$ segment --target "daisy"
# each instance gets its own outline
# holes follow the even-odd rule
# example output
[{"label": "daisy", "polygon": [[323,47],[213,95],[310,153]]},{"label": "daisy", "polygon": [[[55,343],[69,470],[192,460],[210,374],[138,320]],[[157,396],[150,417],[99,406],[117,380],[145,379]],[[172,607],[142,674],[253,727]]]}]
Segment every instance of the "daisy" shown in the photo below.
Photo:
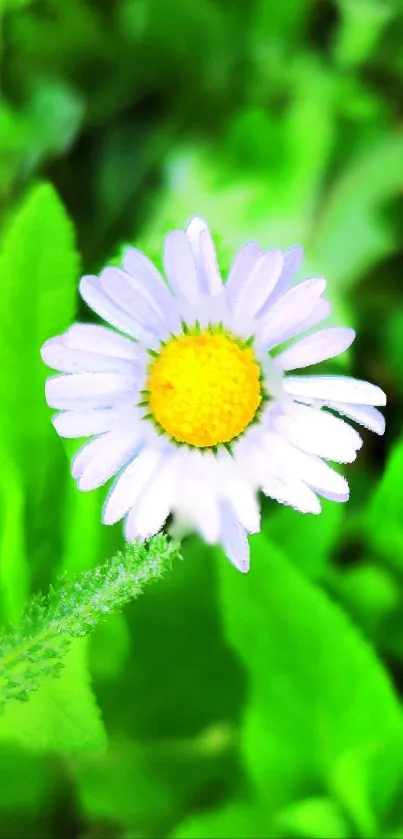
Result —
[{"label": "daisy", "polygon": [[76,324],[61,336],[48,340],[41,349],[44,363],[61,373],[46,380],[46,396],[49,406],[58,410],[52,421],[59,435],[70,438],[93,437],[75,455],[71,469],[80,491],[91,491],[116,476],[103,508],[103,522],[110,525],[124,518],[126,541],[142,540],[159,531],[170,513],[187,520],[208,544],[221,543],[230,561],[243,573],[249,569],[248,535],[260,530],[259,492],[304,513],[320,513],[320,497],[343,503],[350,496],[347,481],[325,461],[352,463],[363,441],[358,433],[342,416],[383,435],[385,420],[375,406],[385,405],[386,397],[378,386],[346,376],[289,374],[340,354],[350,346],[356,336],[351,328],[326,327],[300,337],[330,315],[330,304],[323,298],[325,279],[316,276],[293,285],[293,279],[302,262],[302,248],[262,250],[254,241],[245,245],[235,257],[226,284],[222,281],[211,236],[205,221],[193,217],[185,231],[175,230],[167,236],[163,253],[166,282],[148,258],[134,248],[126,249],[122,268],[106,267],[99,276],[83,276],[79,290],[86,304],[112,327]]}]

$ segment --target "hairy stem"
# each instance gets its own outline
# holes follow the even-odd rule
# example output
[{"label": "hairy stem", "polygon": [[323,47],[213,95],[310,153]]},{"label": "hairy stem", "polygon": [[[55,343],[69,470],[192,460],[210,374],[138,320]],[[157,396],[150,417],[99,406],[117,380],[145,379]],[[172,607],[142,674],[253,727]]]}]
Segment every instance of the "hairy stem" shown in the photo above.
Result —
[{"label": "hairy stem", "polygon": [[144,544],[131,545],[100,566],[82,573],[70,582],[63,579],[44,596],[36,596],[30,602],[20,623],[10,631],[0,636],[0,707],[13,699],[26,700],[32,691],[37,688],[45,676],[58,675],[63,666],[63,658],[70,645],[72,638],[85,636],[111,614],[117,612],[127,603],[141,594],[146,584],[161,577],[179,554],[178,545],[168,541],[164,535],[157,535]]}]

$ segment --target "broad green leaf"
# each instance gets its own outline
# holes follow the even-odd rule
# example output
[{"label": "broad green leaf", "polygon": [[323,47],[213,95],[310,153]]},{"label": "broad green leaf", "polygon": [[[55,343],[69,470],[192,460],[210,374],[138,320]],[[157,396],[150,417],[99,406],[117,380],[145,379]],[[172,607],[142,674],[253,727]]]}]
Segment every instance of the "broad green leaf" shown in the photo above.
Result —
[{"label": "broad green leaf", "polygon": [[329,578],[331,589],[335,591],[354,618],[371,636],[375,636],[379,642],[379,633],[384,626],[386,618],[400,609],[400,592],[398,581],[394,579],[390,568],[368,561],[355,566],[339,571],[332,569]]},{"label": "broad green leaf", "polygon": [[[97,693],[110,730],[115,734],[110,749],[103,760],[82,758],[76,771],[80,800],[88,818],[122,822],[142,836],[150,829],[155,835],[165,835],[166,823],[172,825],[172,814],[180,815],[188,804],[202,795],[205,786],[215,785],[219,788],[238,774],[235,753],[236,723],[245,693],[241,672],[222,636],[217,608],[211,552],[195,537],[185,540],[182,547],[183,559],[156,586],[125,611],[130,631],[130,647],[123,669],[112,679],[98,665],[95,672]],[[104,656],[114,656],[115,650],[106,641]],[[100,656],[102,652],[100,644],[95,655]]]},{"label": "broad green leaf", "polygon": [[103,751],[106,745],[106,735],[99,709],[91,685],[87,662],[87,638],[75,641],[65,660],[65,667],[58,678],[47,677],[25,704],[15,702],[7,706],[6,710],[0,718],[0,742],[16,744],[34,752],[54,752],[65,755],[89,751]]},{"label": "broad green leaf", "polygon": [[156,761],[148,754],[152,748],[131,742],[126,738],[116,742],[112,741],[104,757],[85,757],[75,764],[74,771],[81,809],[88,819],[100,820],[127,826],[136,827],[152,824],[154,820],[158,830],[158,819],[168,819],[175,810],[175,785],[165,783]]},{"label": "broad green leaf", "polygon": [[[399,304],[391,301],[390,310],[383,324],[382,335],[382,345],[384,348],[384,355],[387,360],[389,376],[392,384],[389,391],[396,390],[400,396],[403,390],[402,363],[403,337],[403,307]],[[401,415],[397,415],[393,418],[396,423],[400,431]]]},{"label": "broad green leaf", "polygon": [[0,12],[18,10],[22,9],[32,4],[35,0],[0,0]]},{"label": "broad green leaf", "polygon": [[117,733],[129,732],[134,739],[162,737],[184,737],[193,736],[214,723],[232,721],[238,717],[244,695],[243,673],[222,635],[216,597],[214,573],[211,552],[199,539],[193,537],[185,540],[182,546],[183,561],[176,563],[174,569],[125,610],[131,637],[131,654],[118,678],[106,683],[97,680],[96,684],[102,707],[107,704],[110,722]]},{"label": "broad green leaf", "polygon": [[[249,675],[250,702],[244,717],[243,751],[246,764],[262,799],[268,802],[268,807],[278,809],[301,796],[301,790],[337,796],[359,828],[366,831],[376,830],[377,820],[386,810],[401,776],[403,733],[401,709],[387,676],[371,649],[339,609],[326,598],[323,592],[305,579],[292,564],[262,536],[252,538],[252,569],[247,577],[241,575],[221,559],[219,565],[224,618],[228,639],[237,651]],[[355,764],[355,787],[348,787],[341,781]]]},{"label": "broad green leaf", "polygon": [[[119,549],[123,539],[121,522],[114,528],[103,526],[101,521],[102,507],[106,493],[105,487],[90,493],[83,493],[78,490],[73,479],[69,474],[67,481],[67,495],[63,523],[64,542],[59,570],[69,577],[99,565]],[[126,616],[122,614],[110,615],[108,621],[98,627],[90,640],[90,652],[91,670],[95,678],[110,679],[119,674],[126,662],[130,647],[130,638]],[[66,441],[65,447],[69,458],[78,447],[77,442]]]},{"label": "broad green leaf", "polygon": [[67,459],[66,463],[69,473],[67,477],[66,498],[62,517],[63,543],[60,560],[60,570],[70,575],[74,575],[101,563],[115,553],[121,547],[123,540],[122,524],[120,523],[115,527],[105,527],[102,523],[102,508],[107,492],[104,486],[90,493],[83,493],[78,490],[75,482],[70,473],[71,458],[85,441],[70,441],[64,441],[63,447],[66,451]]},{"label": "broad green leaf", "polygon": [[46,471],[50,467],[47,441],[51,432],[49,421],[50,413],[45,403],[44,382],[49,373],[38,354],[44,340],[66,329],[74,318],[78,264],[75,250],[72,226],[58,197],[50,184],[43,183],[33,188],[26,197],[5,234],[0,250],[0,274],[2,278],[2,304],[0,312],[0,364],[2,375],[0,380],[1,436],[7,443],[10,453],[30,481],[30,488],[34,482],[36,498],[41,491]]},{"label": "broad green leaf", "polygon": [[29,151],[26,157],[26,164],[35,167],[48,155],[59,155],[69,150],[79,130],[84,114],[84,104],[79,94],[70,86],[58,80],[40,77],[34,77],[30,83],[29,100],[26,111],[30,132],[30,142]]},{"label": "broad green leaf", "polygon": [[347,824],[344,816],[337,804],[329,798],[307,798],[294,803],[277,815],[275,819],[285,836],[301,837],[301,839],[321,839],[325,836],[329,839],[348,839],[351,835],[351,826]]},{"label": "broad green leaf", "polygon": [[105,755],[82,755],[74,763],[74,773],[78,787],[81,808],[88,818],[119,823],[141,834],[150,832],[154,835],[166,835],[166,824],[172,824],[199,793],[207,783],[219,782],[227,768],[229,751],[233,749],[231,732],[216,728],[192,738],[149,738],[143,741],[134,741],[127,738],[113,739]]},{"label": "broad green leaf", "polygon": [[22,479],[14,464],[3,450],[0,442],[0,508],[2,512],[2,523],[0,533],[0,611],[2,623],[12,623],[17,621],[20,616],[27,596],[29,583],[29,568],[27,559],[24,529],[25,522],[24,517],[25,513],[23,484]]},{"label": "broad green leaf", "polygon": [[384,29],[394,14],[393,6],[380,0],[338,0],[338,5],[341,13],[341,17],[335,47],[335,56],[338,63],[344,68],[353,68],[365,62],[374,50],[383,33]]},{"label": "broad green leaf", "polygon": [[313,241],[313,253],[315,263],[329,280],[330,288],[345,293],[378,261],[393,252],[395,245],[394,238],[381,212],[382,206],[398,192],[403,182],[403,133],[396,133],[392,136],[383,138],[359,156],[337,179],[326,203],[322,210]]},{"label": "broad green leaf", "polygon": [[107,621],[99,626],[90,638],[90,657],[91,671],[96,679],[112,679],[119,675],[127,663],[130,653],[131,641],[130,634],[125,614],[117,613],[109,616]]},{"label": "broad green leaf", "polygon": [[309,577],[315,579],[320,577],[329,559],[331,551],[338,541],[343,525],[345,514],[345,505],[323,501],[321,516],[303,515],[293,509],[273,504],[268,509],[268,515],[263,517],[262,529],[272,544],[279,545],[289,561],[294,563]]},{"label": "broad green leaf", "polygon": [[[14,744],[1,743],[0,748],[0,813],[17,811],[21,814],[32,812],[38,816],[46,803],[46,799],[54,786],[51,759],[47,756],[35,754]],[[20,783],[23,777],[25,783]]]},{"label": "broad green leaf", "polygon": [[[0,103],[0,142],[1,146],[0,169],[0,194],[2,198],[8,194],[11,186],[19,173],[26,148],[29,141],[29,132],[27,122],[24,116],[17,112],[8,105],[3,97]],[[1,14],[1,4],[2,0],[0,0],[0,16]]]},{"label": "broad green leaf", "polygon": [[24,492],[24,513],[26,525],[26,545],[35,586],[46,587],[60,551],[60,521],[63,509],[65,469],[62,447],[51,425],[51,412],[46,403],[44,389],[46,378],[50,373],[41,360],[40,347],[46,339],[59,333],[70,325],[74,317],[78,266],[72,226],[60,201],[52,186],[44,183],[33,187],[25,198],[5,232],[0,246],[0,273],[2,280],[2,303],[0,310],[0,435],[5,456],[15,471],[21,475]]},{"label": "broad green leaf", "polygon": [[229,839],[271,839],[279,835],[273,832],[266,821],[264,811],[251,804],[239,802],[232,802],[219,809],[191,816],[174,830],[170,836],[174,839]]},{"label": "broad green leaf", "polygon": [[367,511],[365,532],[370,546],[374,549],[383,557],[398,567],[403,569],[403,486],[402,481],[403,459],[403,440],[399,440],[391,449],[385,471],[374,492],[369,504]]}]

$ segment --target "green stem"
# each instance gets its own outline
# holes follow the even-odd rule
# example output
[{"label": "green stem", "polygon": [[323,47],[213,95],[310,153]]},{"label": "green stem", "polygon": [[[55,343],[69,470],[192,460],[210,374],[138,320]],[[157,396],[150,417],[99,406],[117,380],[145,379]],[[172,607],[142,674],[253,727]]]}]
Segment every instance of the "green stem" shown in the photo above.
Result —
[{"label": "green stem", "polygon": [[136,544],[130,546],[102,565],[81,574],[68,584],[64,581],[51,589],[46,597],[34,598],[28,607],[19,625],[0,639],[0,704],[15,698],[25,700],[39,685],[44,676],[58,675],[63,664],[62,660],[70,645],[72,638],[85,636],[104,620],[108,615],[120,610],[124,605],[141,594],[145,585],[154,580],[161,578],[179,552],[176,544],[168,542],[164,535],[158,535],[144,545]]}]

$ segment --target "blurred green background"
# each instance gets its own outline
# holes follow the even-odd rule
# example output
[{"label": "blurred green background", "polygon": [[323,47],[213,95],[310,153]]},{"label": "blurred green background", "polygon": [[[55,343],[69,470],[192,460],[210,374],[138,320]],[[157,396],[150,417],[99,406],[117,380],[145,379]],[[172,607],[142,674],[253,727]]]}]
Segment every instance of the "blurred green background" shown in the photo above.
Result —
[{"label": "blurred green background", "polygon": [[325,504],[322,517],[309,517],[264,501],[263,534],[251,538],[253,568],[247,578],[235,572],[220,553],[190,536],[170,574],[86,639],[75,642],[59,680],[46,680],[27,703],[10,703],[0,717],[0,837],[48,837],[209,839],[276,837],[396,837],[403,837],[403,436],[403,297],[401,292],[403,215],[403,9],[388,0],[43,0],[0,0],[1,48],[0,148],[0,606],[3,625],[17,621],[30,592],[47,589],[63,570],[71,576],[108,558],[122,543],[121,527],[103,528],[99,516],[105,491],[80,495],[69,475],[69,459],[76,446],[57,439],[43,395],[46,372],[38,354],[41,343],[77,319],[93,318],[77,295],[78,277],[117,259],[124,244],[137,244],[160,265],[164,235],[197,213],[210,223],[225,273],[236,248],[253,237],[264,247],[302,244],[306,251],[305,272],[326,275],[336,322],[354,326],[359,334],[353,350],[327,368],[375,381],[388,393],[386,437],[367,435],[358,462],[344,469],[353,489],[347,506]]}]

